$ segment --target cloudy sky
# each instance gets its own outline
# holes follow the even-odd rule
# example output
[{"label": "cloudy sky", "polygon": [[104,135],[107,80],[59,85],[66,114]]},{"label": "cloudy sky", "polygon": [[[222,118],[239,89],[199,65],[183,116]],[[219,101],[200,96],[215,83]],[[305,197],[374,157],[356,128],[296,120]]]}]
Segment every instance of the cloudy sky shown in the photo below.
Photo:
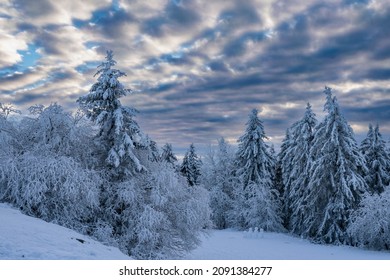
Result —
[{"label": "cloudy sky", "polygon": [[319,119],[323,116],[323,89],[326,84],[333,88],[345,116],[354,130],[358,140],[365,136],[369,123],[379,123],[385,140],[390,138],[390,0],[283,0],[115,0],[76,0],[0,0],[0,102],[11,102],[24,112],[33,104],[48,104],[56,102],[70,110],[77,109],[76,98],[87,93],[95,78],[96,67],[110,48],[114,51],[117,68],[128,74],[120,81],[135,92],[121,103],[136,107],[140,112],[137,119],[143,130],[161,145],[170,142],[180,153],[193,143],[202,149],[222,136],[234,144],[243,131],[248,114],[252,108],[257,108],[271,142],[278,147],[288,127],[302,116],[307,102],[311,103]]}]

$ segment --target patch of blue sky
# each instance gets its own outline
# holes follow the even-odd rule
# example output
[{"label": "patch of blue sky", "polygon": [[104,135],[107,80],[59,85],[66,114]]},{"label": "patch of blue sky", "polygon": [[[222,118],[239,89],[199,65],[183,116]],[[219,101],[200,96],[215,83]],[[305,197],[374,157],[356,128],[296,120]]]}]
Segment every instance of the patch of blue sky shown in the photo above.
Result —
[{"label": "patch of blue sky", "polygon": [[88,49],[92,49],[100,46],[101,43],[96,41],[88,41],[84,43],[84,46]]},{"label": "patch of blue sky", "polygon": [[29,44],[27,50],[18,50],[18,52],[21,56],[22,58],[22,62],[18,63],[17,71],[22,72],[24,72],[29,69],[36,66],[38,61],[41,57],[41,55],[37,52],[38,48],[35,44]]},{"label": "patch of blue sky", "polygon": [[108,8],[101,9],[93,12],[92,16],[90,19],[86,20],[82,20],[75,18],[71,19],[73,24],[76,28],[82,28],[88,25],[95,24],[99,24],[100,21],[110,17],[110,15],[111,17],[113,12],[117,12],[122,10],[121,9],[120,4],[118,0],[114,0]]},{"label": "patch of blue sky", "polygon": [[75,69],[76,71],[82,74],[87,72],[93,69],[97,69],[101,62],[97,61],[88,61],[80,65],[78,65]]}]

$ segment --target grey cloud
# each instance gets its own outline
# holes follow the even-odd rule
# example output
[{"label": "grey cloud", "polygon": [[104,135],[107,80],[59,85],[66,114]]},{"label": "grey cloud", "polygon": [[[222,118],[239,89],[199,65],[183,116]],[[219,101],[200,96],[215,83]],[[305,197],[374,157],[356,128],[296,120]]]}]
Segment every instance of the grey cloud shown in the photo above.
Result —
[{"label": "grey cloud", "polygon": [[30,18],[31,17],[40,17],[47,14],[53,13],[56,9],[53,5],[50,0],[41,0],[37,1],[23,0],[14,0],[13,3],[15,8],[25,16]]},{"label": "grey cloud", "polygon": [[232,8],[226,9],[220,13],[218,19],[222,21],[226,25],[230,28],[235,28],[239,27],[259,24],[262,22],[260,17],[257,12],[257,7],[249,1],[237,1]]},{"label": "grey cloud", "polygon": [[176,31],[187,32],[192,27],[201,21],[201,17],[195,4],[191,1],[169,1],[165,7],[164,11],[162,11],[160,15],[146,19],[145,21],[141,23],[141,31],[149,35],[159,37],[165,35],[164,26],[169,27]]}]

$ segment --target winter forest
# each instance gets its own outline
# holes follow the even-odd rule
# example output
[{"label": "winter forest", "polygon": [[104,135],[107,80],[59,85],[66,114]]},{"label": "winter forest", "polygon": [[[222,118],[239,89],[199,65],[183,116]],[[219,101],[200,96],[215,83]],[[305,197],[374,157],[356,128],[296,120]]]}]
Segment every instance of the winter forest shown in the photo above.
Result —
[{"label": "winter forest", "polygon": [[[48,106],[36,105],[29,108],[29,114],[24,115],[11,104],[0,103],[0,202],[10,203],[28,215],[70,228],[108,245],[116,246],[123,252],[136,259],[163,259],[178,258],[199,245],[201,235],[209,228],[223,229],[232,228],[243,230],[257,228],[269,232],[281,232],[304,238],[316,243],[357,246],[377,250],[390,250],[390,152],[377,124],[370,125],[365,139],[358,144],[331,88],[325,87],[323,91],[325,118],[318,120],[309,103],[302,111],[302,118],[288,128],[279,152],[275,151],[266,134],[258,109],[251,110],[236,147],[222,138],[217,146],[202,157],[197,154],[196,146],[191,144],[182,161],[178,160],[170,143],[160,146],[144,132],[137,122],[137,109],[121,105],[120,99],[132,93],[119,80],[125,73],[117,69],[112,50],[108,51],[105,60],[99,65],[95,75],[96,79],[89,92],[75,100],[79,108],[76,112],[67,112],[57,102]],[[20,118],[10,118],[18,113]]]}]

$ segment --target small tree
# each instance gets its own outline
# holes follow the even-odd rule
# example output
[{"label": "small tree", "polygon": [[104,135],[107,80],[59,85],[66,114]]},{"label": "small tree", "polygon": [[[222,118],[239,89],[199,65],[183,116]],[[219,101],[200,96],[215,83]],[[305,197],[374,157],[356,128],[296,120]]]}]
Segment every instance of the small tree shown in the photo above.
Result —
[{"label": "small tree", "polygon": [[366,138],[361,142],[360,150],[364,157],[367,164],[368,172],[365,177],[366,182],[369,188],[370,192],[375,193],[382,193],[386,187],[390,184],[390,177],[389,173],[390,167],[390,156],[386,149],[386,144],[379,130],[379,124],[374,129],[370,123],[368,133]]},{"label": "small tree", "polygon": [[199,185],[200,181],[199,183],[201,172],[201,167],[202,163],[196,152],[194,144],[192,142],[189,149],[185,155],[181,166],[180,171],[185,178],[186,178],[188,183],[190,186]]},{"label": "small tree", "polygon": [[177,158],[174,154],[173,152],[172,145],[168,143],[166,143],[162,148],[162,153],[161,157],[163,161],[167,162],[169,164],[173,167],[175,168],[177,166],[177,162],[178,162]]},{"label": "small tree", "polygon": [[212,220],[216,228],[223,229],[232,226],[231,218],[233,209],[233,188],[234,181],[233,174],[234,155],[229,144],[222,137],[218,142],[218,148],[216,150],[211,150],[204,160],[202,172],[202,183],[210,193],[210,205],[212,212]]},{"label": "small tree", "polygon": [[371,194],[367,193],[363,198],[358,209],[352,213],[347,233],[351,238],[353,246],[354,245],[371,249],[380,250],[390,250],[390,189],[388,185],[381,194],[375,193]]},{"label": "small tree", "polygon": [[5,104],[0,102],[0,117],[7,119],[8,117],[11,113],[18,114],[20,115],[21,113],[21,111],[14,108],[14,107],[11,103]]}]

